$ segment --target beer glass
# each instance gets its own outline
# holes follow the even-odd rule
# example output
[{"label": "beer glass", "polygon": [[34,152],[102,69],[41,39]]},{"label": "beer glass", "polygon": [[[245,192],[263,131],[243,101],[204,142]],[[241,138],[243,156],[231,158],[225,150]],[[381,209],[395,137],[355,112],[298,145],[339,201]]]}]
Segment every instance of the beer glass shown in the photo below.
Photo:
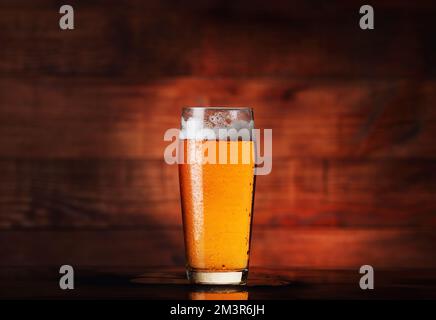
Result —
[{"label": "beer glass", "polygon": [[245,284],[247,280],[250,249],[251,230],[255,183],[255,152],[253,112],[251,108],[190,107],[182,109],[182,124],[179,138],[179,174],[185,245],[187,277],[192,283],[234,285]]}]

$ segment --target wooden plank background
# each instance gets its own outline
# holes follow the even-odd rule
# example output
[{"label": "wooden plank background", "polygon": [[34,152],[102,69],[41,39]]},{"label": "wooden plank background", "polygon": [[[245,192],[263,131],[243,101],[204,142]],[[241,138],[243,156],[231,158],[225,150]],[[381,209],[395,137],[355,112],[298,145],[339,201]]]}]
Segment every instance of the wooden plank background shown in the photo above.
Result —
[{"label": "wooden plank background", "polygon": [[194,1],[175,3],[171,1],[72,1],[76,18],[74,31],[61,31],[58,26],[60,1],[4,0],[0,7],[0,265],[54,265],[67,263],[85,265],[183,265],[183,250],[177,169],[163,162],[163,134],[167,128],[178,127],[181,108],[186,105],[248,105],[254,107],[256,127],[273,129],[273,172],[257,179],[252,264],[260,266],[335,268],[356,268],[363,264],[386,268],[436,268],[436,255],[432,247],[436,236],[436,110],[436,44],[434,40],[436,5],[431,1],[375,1],[376,30],[363,32],[358,26],[359,1],[340,1],[333,5],[320,1]]}]

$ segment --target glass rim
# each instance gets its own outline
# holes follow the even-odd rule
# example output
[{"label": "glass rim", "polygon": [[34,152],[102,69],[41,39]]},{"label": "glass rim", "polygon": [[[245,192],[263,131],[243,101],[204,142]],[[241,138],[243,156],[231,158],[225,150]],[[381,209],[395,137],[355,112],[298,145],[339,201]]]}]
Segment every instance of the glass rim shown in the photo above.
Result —
[{"label": "glass rim", "polygon": [[232,110],[245,111],[249,111],[253,112],[253,108],[252,107],[242,106],[237,107],[229,106],[186,106],[181,109],[183,110],[193,110],[197,109],[206,110],[222,110],[226,111],[227,110],[231,111]]}]

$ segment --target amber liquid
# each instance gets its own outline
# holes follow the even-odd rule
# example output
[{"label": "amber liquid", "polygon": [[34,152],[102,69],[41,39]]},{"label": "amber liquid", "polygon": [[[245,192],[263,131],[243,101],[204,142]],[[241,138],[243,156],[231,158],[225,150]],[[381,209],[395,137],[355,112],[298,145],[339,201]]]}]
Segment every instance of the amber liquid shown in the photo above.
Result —
[{"label": "amber liquid", "polygon": [[191,292],[190,295],[190,300],[248,300],[248,291],[237,291],[233,292]]},{"label": "amber liquid", "polygon": [[[231,271],[247,269],[248,265],[254,189],[254,143],[250,141],[219,141],[227,151],[223,156],[223,149],[219,149],[217,141],[182,140],[181,144],[187,161],[196,154],[195,162],[184,164],[179,164],[179,173],[181,193],[186,254],[188,267],[193,270],[212,271]],[[215,149],[217,162],[221,158],[221,163],[204,163],[201,158],[206,154],[210,156],[209,152],[205,151],[207,144],[210,149]],[[237,160],[232,163],[231,156],[232,150],[238,150]],[[248,153],[248,157],[241,156]],[[228,160],[222,163],[223,158]]]}]

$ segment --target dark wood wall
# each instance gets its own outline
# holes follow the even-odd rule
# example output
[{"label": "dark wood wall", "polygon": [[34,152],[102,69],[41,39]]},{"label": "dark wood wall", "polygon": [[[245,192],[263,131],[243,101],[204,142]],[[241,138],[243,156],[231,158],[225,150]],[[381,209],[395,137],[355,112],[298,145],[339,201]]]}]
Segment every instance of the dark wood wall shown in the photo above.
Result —
[{"label": "dark wood wall", "polygon": [[87,265],[182,265],[184,260],[177,169],[163,162],[163,133],[167,128],[178,127],[181,106],[202,104],[254,106],[257,128],[273,128],[273,172],[257,179],[252,264],[277,267],[356,268],[364,263],[375,267],[436,268],[434,245],[436,238],[436,50],[436,6],[433,1],[374,1],[376,30],[363,31],[358,28],[360,1],[155,1],[69,1],[75,9],[75,31],[61,31],[58,26],[59,7],[68,1],[1,0],[0,8],[0,265],[45,265],[69,263]]}]

